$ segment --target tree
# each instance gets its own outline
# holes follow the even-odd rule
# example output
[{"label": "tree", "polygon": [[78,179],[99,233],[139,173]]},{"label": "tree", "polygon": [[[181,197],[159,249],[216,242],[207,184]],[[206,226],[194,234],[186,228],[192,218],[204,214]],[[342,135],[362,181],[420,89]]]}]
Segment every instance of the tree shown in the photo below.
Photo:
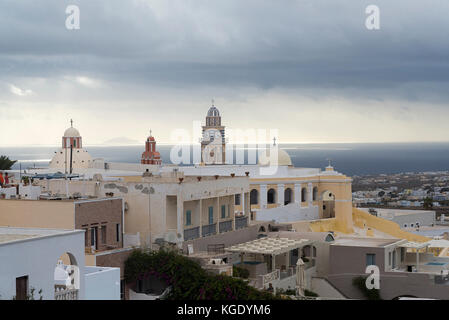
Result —
[{"label": "tree", "polygon": [[16,163],[16,160],[10,160],[8,157],[4,156],[0,156],[0,170],[10,170],[12,166]]},{"label": "tree", "polygon": [[202,268],[199,263],[168,249],[162,249],[158,251],[145,251],[141,249],[135,249],[125,262],[125,278],[127,283],[131,285],[135,285],[137,281],[155,277],[161,281],[165,281],[166,285],[171,287],[170,293],[163,299],[172,300],[262,300],[281,299],[270,293],[258,290],[250,285],[242,279],[221,275],[211,275]]}]

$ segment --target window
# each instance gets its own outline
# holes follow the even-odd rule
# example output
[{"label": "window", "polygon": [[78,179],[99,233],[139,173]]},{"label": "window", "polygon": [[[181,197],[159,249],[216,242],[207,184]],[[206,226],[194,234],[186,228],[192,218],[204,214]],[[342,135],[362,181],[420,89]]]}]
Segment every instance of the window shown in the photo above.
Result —
[{"label": "window", "polygon": [[313,201],[319,200],[318,199],[318,189],[319,188],[315,187],[313,189]]},{"label": "window", "polygon": [[98,234],[97,229],[98,231],[97,227],[93,227],[92,229],[91,227],[91,247],[95,248],[95,249],[99,248],[97,246],[97,236]]},{"label": "window", "polygon": [[106,244],[106,234],[107,236],[106,230],[106,226],[101,226],[101,238],[102,244]]},{"label": "window", "polygon": [[27,299],[28,291],[28,276],[24,276],[16,278],[16,300],[25,300]]},{"label": "window", "polygon": [[369,266],[371,265],[375,265],[375,256],[377,255],[373,254],[366,254],[366,265]]},{"label": "window", "polygon": [[250,196],[250,203],[251,205],[255,205],[258,204],[258,190],[254,189],[252,191],[251,189]]},{"label": "window", "polygon": [[119,242],[120,240],[120,224],[116,224],[116,241]]},{"label": "window", "polygon": [[288,189],[285,189],[284,194],[284,205],[286,205],[292,202],[292,190],[290,188],[286,188]]},{"label": "window", "polygon": [[240,197],[242,196],[239,194],[235,194],[235,205],[240,205],[241,201]]},{"label": "window", "polygon": [[391,267],[392,261],[392,252],[389,252],[388,259],[388,263]]},{"label": "window", "polygon": [[192,224],[191,217],[191,210],[187,210],[186,213],[186,226],[190,226]]},{"label": "window", "polygon": [[226,205],[222,205],[221,208],[221,217],[222,219],[226,218]]},{"label": "window", "polygon": [[212,206],[208,208],[209,218],[209,224],[213,224],[214,223],[213,212],[213,208]]},{"label": "window", "polygon": [[301,191],[301,202],[306,202],[307,194],[307,190],[306,188],[302,188]]},{"label": "window", "polygon": [[88,230],[89,232],[88,228],[84,228],[83,230],[85,230],[85,247],[86,247],[90,246],[87,244],[89,243],[88,240]]},{"label": "window", "polygon": [[396,251],[393,251],[392,254],[392,268],[395,269],[396,267]]},{"label": "window", "polygon": [[274,204],[276,201],[276,191],[273,189],[269,189],[267,193],[267,200],[268,204]]}]

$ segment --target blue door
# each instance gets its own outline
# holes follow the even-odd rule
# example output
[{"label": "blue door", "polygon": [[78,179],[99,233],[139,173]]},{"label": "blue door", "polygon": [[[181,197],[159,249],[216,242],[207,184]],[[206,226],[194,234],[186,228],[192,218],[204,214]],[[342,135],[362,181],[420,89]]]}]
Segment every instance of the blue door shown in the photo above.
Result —
[{"label": "blue door", "polygon": [[213,224],[214,223],[213,220],[214,222],[213,215],[213,207],[209,207],[209,224]]}]

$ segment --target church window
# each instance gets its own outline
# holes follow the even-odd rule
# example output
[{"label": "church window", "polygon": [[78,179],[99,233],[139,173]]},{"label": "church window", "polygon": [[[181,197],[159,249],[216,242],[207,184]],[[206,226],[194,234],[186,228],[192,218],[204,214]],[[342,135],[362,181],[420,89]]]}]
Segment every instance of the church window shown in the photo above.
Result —
[{"label": "church window", "polygon": [[269,189],[267,193],[267,200],[268,204],[274,204],[276,201],[276,191],[273,189]]},{"label": "church window", "polygon": [[313,189],[313,201],[316,201],[318,198],[318,189],[319,188],[315,187]]},{"label": "church window", "polygon": [[258,204],[258,198],[259,196],[258,191],[257,189],[253,189],[252,191],[251,189],[250,196],[250,203],[251,205],[255,205]]},{"label": "church window", "polygon": [[301,193],[301,202],[306,202],[307,194],[307,190],[306,188],[302,188]]},{"label": "church window", "polygon": [[284,204],[286,205],[292,202],[292,192],[291,188],[287,188],[286,190],[285,188],[284,195]]}]

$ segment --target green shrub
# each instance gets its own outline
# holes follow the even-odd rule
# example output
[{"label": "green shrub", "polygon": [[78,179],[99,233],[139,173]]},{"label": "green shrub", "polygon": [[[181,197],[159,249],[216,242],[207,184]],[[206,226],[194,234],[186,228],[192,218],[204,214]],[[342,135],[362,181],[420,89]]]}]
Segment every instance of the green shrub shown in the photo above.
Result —
[{"label": "green shrub", "polygon": [[247,269],[235,266],[233,266],[233,276],[236,277],[242,278],[244,279],[248,279],[249,277],[249,270],[247,270]]},{"label": "green shrub", "polygon": [[316,293],[312,291],[305,289],[304,291],[304,295],[307,297],[318,297],[320,296]]},{"label": "green shrub", "polygon": [[154,251],[144,251],[136,248],[125,262],[125,279],[127,283],[131,283],[153,276],[166,282],[167,286],[171,286],[170,292],[165,299],[174,300],[262,300],[277,299],[271,293],[260,291],[248,285],[244,280],[222,275],[213,275],[209,274],[196,262],[173,251],[164,250]]},{"label": "green shrub", "polygon": [[286,289],[278,288],[276,290],[276,294],[285,295],[291,295],[295,296],[296,295],[296,291],[295,289],[291,289],[289,286],[288,289],[284,290]]}]

